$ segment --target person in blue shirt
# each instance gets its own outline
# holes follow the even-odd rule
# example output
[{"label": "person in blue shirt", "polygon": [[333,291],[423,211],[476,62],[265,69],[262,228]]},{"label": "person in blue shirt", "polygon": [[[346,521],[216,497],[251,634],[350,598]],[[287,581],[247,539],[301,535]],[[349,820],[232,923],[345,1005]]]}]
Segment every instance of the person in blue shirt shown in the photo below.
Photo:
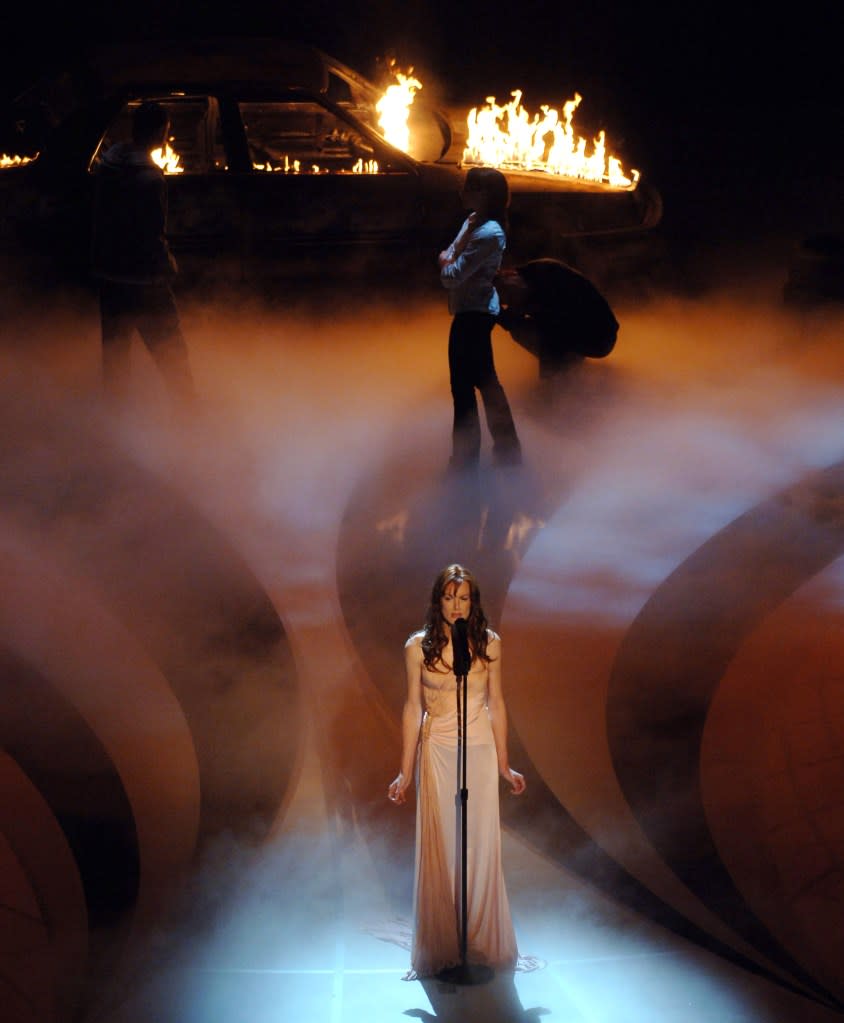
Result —
[{"label": "person in blue shirt", "polygon": [[495,370],[490,334],[500,311],[499,297],[494,284],[505,248],[509,189],[505,176],[495,168],[473,167],[468,170],[461,195],[464,208],[470,211],[453,243],[439,254],[440,280],[448,291],[449,309],[453,316],[449,337],[448,354],[454,414],[451,466],[457,469],[470,468],[479,462],[481,443],[481,432],[476,390],[481,394],[487,423],[493,442],[493,457],[498,464],[513,465],[521,463],[521,448],[508,401]]}]

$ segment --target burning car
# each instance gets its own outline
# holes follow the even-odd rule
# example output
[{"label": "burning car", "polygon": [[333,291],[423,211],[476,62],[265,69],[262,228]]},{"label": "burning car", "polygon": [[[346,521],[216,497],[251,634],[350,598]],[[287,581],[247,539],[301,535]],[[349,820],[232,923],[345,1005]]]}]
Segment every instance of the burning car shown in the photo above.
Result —
[{"label": "burning car", "polygon": [[[129,137],[132,109],[150,98],[167,107],[172,122],[168,146],[155,156],[169,177],[169,238],[185,278],[215,274],[237,281],[269,277],[346,274],[377,267],[397,276],[411,266],[435,267],[432,255],[450,239],[461,216],[459,194],[466,163],[499,160],[512,191],[510,243],[514,260],[561,254],[572,239],[626,236],[647,230],[660,219],[659,193],[636,177],[627,177],[601,153],[602,165],[589,179],[548,164],[557,139],[572,147],[570,116],[533,126],[533,141],[502,155],[496,139],[493,99],[462,127],[442,111],[413,100],[422,83],[399,72],[395,84],[401,88],[398,136],[388,123],[388,93],[316,48],[270,41],[228,41],[114,47],[90,57],[82,68],[38,84],[18,98],[7,113],[0,137],[0,246],[6,264],[64,273],[87,268],[91,195],[98,161],[111,144]],[[514,128],[527,128],[517,96],[505,112]]]}]

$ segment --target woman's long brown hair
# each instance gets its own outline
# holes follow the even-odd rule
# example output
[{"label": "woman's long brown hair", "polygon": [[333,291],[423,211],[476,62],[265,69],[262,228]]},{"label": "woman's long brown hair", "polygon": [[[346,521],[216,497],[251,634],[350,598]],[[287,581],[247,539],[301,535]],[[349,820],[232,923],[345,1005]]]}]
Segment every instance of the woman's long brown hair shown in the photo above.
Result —
[{"label": "woman's long brown hair", "polygon": [[449,586],[459,587],[465,581],[470,586],[471,607],[467,623],[467,635],[472,661],[476,658],[489,662],[491,658],[487,655],[488,633],[488,623],[482,607],[479,588],[474,575],[466,568],[458,564],[452,564],[443,569],[435,579],[425,620],[424,633],[421,643],[425,667],[433,671],[443,670],[439,666],[452,670],[442,659],[442,652],[447,643],[447,635],[441,609],[441,599]]}]

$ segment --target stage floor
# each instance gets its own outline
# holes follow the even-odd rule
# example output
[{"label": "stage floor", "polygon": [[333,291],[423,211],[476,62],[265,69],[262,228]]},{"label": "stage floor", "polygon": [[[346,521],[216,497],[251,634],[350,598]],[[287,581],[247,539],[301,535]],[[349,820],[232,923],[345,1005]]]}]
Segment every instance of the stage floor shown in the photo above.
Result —
[{"label": "stage floor", "polygon": [[[535,360],[497,329],[496,367],[510,399],[526,456],[521,467],[495,468],[486,446],[476,474],[449,473],[448,314],[434,301],[362,305],[184,300],[182,312],[200,399],[193,412],[175,415],[145,350],[134,352],[132,393],[119,408],[99,396],[97,322],[92,304],[19,311],[4,341],[2,553],[7,567],[0,621],[5,676],[20,689],[3,718],[5,807],[0,818],[7,909],[24,907],[35,929],[4,954],[1,981],[17,1023],[69,1020],[69,1006],[83,1004],[85,1023],[378,1023],[405,1018],[481,1023],[828,1023],[841,1018],[844,989],[841,908],[844,897],[844,436],[842,312],[785,313],[765,280],[696,298],[655,298],[621,307],[618,349],[554,381],[538,381]],[[407,980],[414,805],[391,806],[386,788],[398,769],[404,638],[421,624],[434,575],[454,560],[478,574],[489,620],[502,633],[513,764],[529,779],[525,798],[502,795],[505,873],[524,968],[475,986]],[[24,942],[42,949],[41,965],[18,968]]]}]

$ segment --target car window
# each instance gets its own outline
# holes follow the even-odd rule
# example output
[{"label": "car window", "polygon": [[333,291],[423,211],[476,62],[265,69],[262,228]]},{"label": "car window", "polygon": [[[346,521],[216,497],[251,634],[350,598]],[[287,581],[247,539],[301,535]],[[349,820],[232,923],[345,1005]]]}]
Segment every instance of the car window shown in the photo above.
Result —
[{"label": "car window", "polygon": [[282,101],[241,102],[239,106],[253,170],[306,174],[367,174],[404,172],[403,168],[381,148],[376,148],[370,139],[348,122],[316,102],[306,100]]},{"label": "car window", "polygon": [[[220,120],[218,103],[215,97],[203,96],[168,97],[151,97],[167,109],[170,116],[170,129],[167,149],[162,153],[157,151],[152,155],[168,174],[204,174],[228,170]],[[127,103],[109,125],[99,144],[92,160],[92,167],[112,144],[131,141],[131,118],[141,101],[134,100]]]}]

